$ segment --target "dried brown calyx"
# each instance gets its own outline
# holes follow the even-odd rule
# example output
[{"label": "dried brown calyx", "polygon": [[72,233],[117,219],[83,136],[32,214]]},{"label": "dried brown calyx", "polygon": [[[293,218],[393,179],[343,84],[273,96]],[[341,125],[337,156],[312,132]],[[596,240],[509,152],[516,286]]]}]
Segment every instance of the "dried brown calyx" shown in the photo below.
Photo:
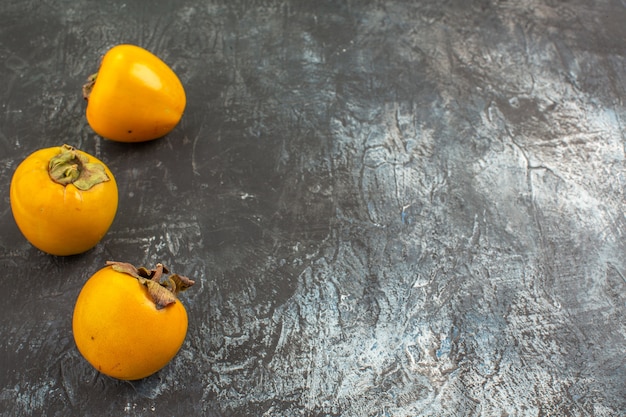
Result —
[{"label": "dried brown calyx", "polygon": [[82,93],[83,97],[87,102],[97,78],[97,73],[93,73],[95,74],[91,74],[87,79],[87,81],[82,87]]},{"label": "dried brown calyx", "polygon": [[134,277],[147,288],[148,292],[158,309],[163,308],[175,302],[178,297],[178,293],[186,290],[196,282],[184,276],[176,274],[172,274],[164,278],[164,274],[169,274],[169,270],[161,263],[157,263],[155,269],[150,270],[144,267],[137,268],[133,265],[129,263],[111,261],[107,261],[106,264],[118,272],[125,273]]}]

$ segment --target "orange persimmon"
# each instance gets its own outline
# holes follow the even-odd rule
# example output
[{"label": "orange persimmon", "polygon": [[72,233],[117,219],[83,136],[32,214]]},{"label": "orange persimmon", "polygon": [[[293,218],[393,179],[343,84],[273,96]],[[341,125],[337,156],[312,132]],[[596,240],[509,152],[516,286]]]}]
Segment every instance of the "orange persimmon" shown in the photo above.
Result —
[{"label": "orange persimmon", "polygon": [[83,87],[83,95],[87,101],[86,116],[88,123],[97,134],[108,139],[121,142],[142,142],[162,137],[174,129],[182,117],[186,104],[186,95],[180,80],[170,67],[157,56],[138,46],[123,43],[112,48],[104,55],[98,72],[90,77]]},{"label": "orange persimmon", "polygon": [[67,145],[37,150],[20,163],[13,174],[10,187],[10,200],[13,216],[20,231],[32,245],[49,254],[61,256],[78,254],[93,248],[104,236],[113,222],[118,206],[118,189],[113,174],[103,162],[93,156]]},{"label": "orange persimmon", "polygon": [[174,274],[170,275],[167,280],[161,282],[162,273],[169,272],[161,263],[154,270],[138,269],[128,263],[114,262],[107,262],[107,266],[95,273],[85,284],[80,292],[75,305],[72,324],[75,343],[79,351],[88,362],[101,373],[121,380],[137,380],[148,376],[163,368],[178,352],[185,340],[188,324],[186,309],[177,297],[177,293],[186,289],[194,283],[191,279]]}]

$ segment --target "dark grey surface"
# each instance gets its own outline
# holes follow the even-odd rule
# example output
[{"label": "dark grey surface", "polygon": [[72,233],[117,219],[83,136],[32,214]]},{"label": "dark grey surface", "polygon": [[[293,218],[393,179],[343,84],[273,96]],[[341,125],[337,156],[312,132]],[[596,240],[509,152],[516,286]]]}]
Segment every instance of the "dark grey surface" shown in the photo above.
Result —
[{"label": "dark grey surface", "polygon": [[[0,349],[0,408],[2,415],[95,416],[101,415],[330,416],[625,416],[626,402],[626,243],[625,190],[626,4],[622,1],[198,1],[3,1],[0,7],[0,254],[2,301]],[[148,266],[159,260],[198,282],[183,298],[191,318],[188,338],[176,359],[156,375],[130,384],[98,375],[78,354],[71,335],[72,305],[84,281],[110,258]],[[38,252],[25,241],[14,224],[9,205],[9,180],[18,162],[35,149],[69,143],[106,161],[119,182],[120,208],[112,229],[97,248],[80,256],[58,259]],[[107,48],[123,42],[137,43],[161,56],[178,73],[188,93],[188,106],[181,124],[167,137],[141,145],[118,144],[96,137],[86,123],[80,87]]]}]

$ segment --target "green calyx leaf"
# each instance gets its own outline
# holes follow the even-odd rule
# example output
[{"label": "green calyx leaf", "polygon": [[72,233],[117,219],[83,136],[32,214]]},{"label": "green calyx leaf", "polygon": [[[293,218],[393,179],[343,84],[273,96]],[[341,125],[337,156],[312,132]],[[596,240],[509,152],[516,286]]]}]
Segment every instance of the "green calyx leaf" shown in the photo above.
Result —
[{"label": "green calyx leaf", "polygon": [[85,191],[100,183],[105,182],[110,180],[102,164],[89,162],[88,158],[77,151],[74,147],[64,144],[58,154],[49,160],[48,171],[51,179],[56,182],[62,185],[72,184],[80,190]]}]

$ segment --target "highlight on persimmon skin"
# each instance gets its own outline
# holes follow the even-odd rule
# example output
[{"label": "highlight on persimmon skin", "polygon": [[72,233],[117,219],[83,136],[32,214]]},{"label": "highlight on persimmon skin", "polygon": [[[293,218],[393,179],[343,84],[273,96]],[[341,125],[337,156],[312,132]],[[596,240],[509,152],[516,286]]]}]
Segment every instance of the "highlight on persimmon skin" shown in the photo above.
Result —
[{"label": "highlight on persimmon skin", "polygon": [[161,264],[157,264],[156,269],[136,268],[131,264],[120,262],[108,262],[106,266],[91,276],[80,291],[74,309],[72,326],[75,343],[82,356],[98,371],[111,377],[123,380],[137,380],[152,375],[167,365],[179,351],[185,339],[188,326],[188,317],[185,307],[178,298],[178,294],[194,284],[194,280],[174,274],[162,281],[163,274],[170,272]]},{"label": "highlight on persimmon skin", "polygon": [[83,87],[83,95],[87,101],[86,116],[88,123],[95,133],[107,139],[120,142],[140,142],[152,140],[165,136],[177,126],[181,119],[186,106],[186,95],[181,81],[171,68],[156,55],[136,45],[122,44],[111,48],[104,56],[97,73],[89,77],[87,82]]},{"label": "highlight on persimmon skin", "polygon": [[108,231],[116,215],[118,204],[118,188],[113,174],[103,162],[91,155],[68,145],[40,149],[32,153],[19,164],[12,177],[10,189],[10,199],[13,216],[18,227],[24,236],[33,246],[49,254],[59,256],[75,255],[88,251],[97,245]]}]

